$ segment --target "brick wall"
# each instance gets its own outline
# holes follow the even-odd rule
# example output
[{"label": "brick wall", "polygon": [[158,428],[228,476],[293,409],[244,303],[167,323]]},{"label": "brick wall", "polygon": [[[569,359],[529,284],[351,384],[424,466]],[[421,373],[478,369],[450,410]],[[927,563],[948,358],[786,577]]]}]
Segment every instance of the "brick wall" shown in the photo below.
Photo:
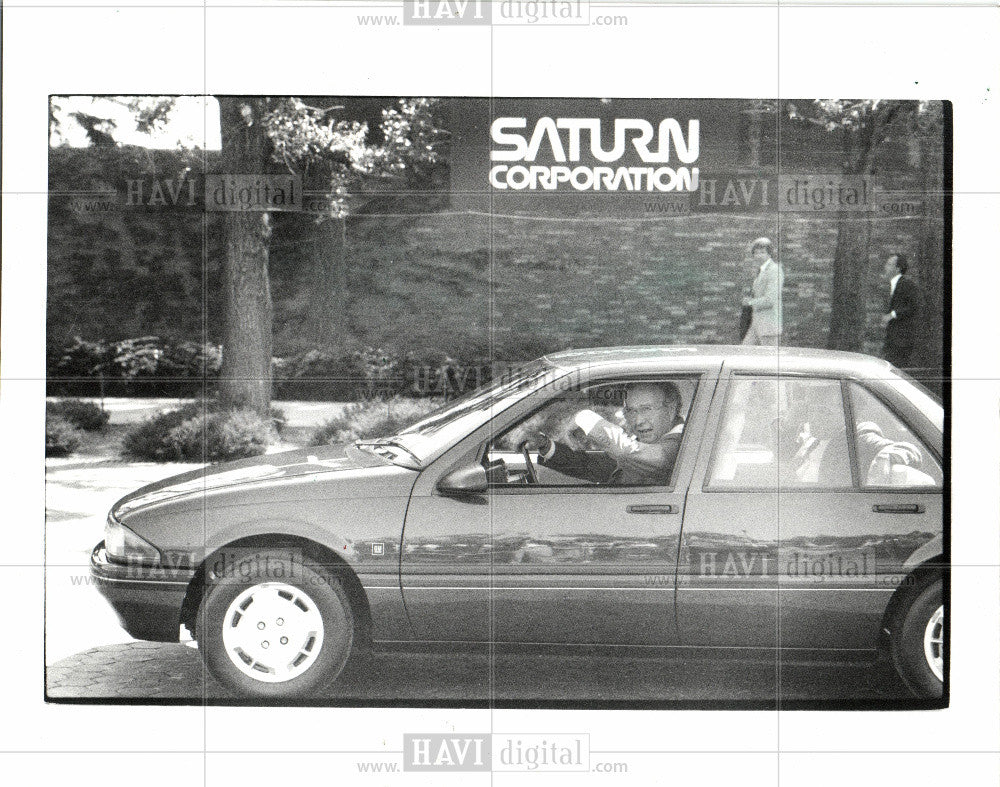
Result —
[{"label": "brick wall", "polygon": [[[357,221],[350,235],[352,264],[366,276],[352,278],[353,324],[369,343],[392,346],[488,345],[491,339],[500,351],[528,344],[544,349],[638,343],[736,343],[741,294],[756,272],[744,259],[747,242],[763,234],[772,238],[785,271],[784,306],[786,344],[824,348],[829,327],[832,266],[837,230],[834,217],[791,214],[755,217],[706,214],[651,220],[574,215],[553,200],[548,216],[495,215],[492,221],[479,215],[440,215],[419,218],[399,229],[399,259],[373,259],[368,237],[377,233],[377,218]],[[880,278],[884,258],[896,248],[910,253],[916,248],[919,219],[875,221],[867,291],[868,327],[864,351],[878,354],[883,336],[880,320],[888,287]],[[487,329],[491,305],[494,317],[492,337]]]}]

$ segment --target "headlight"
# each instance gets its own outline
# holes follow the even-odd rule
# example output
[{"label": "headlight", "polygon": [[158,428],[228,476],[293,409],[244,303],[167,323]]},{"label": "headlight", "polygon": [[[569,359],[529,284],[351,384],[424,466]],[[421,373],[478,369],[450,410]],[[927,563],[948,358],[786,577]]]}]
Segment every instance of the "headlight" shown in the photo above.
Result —
[{"label": "headlight", "polygon": [[160,553],[155,547],[116,520],[113,516],[109,515],[107,521],[105,529],[105,547],[110,558],[119,562],[135,562],[143,564],[160,564]]}]

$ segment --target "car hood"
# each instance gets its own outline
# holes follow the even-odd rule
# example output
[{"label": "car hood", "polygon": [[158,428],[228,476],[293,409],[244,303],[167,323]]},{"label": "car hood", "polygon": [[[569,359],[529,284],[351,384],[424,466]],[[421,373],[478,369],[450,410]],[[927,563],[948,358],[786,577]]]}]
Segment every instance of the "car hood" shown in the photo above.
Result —
[{"label": "car hood", "polygon": [[140,508],[198,494],[230,487],[236,487],[268,480],[347,471],[370,467],[385,466],[391,464],[388,460],[375,456],[349,445],[333,445],[288,451],[207,467],[166,478],[138,489],[118,501],[112,508],[112,515],[118,519]]}]

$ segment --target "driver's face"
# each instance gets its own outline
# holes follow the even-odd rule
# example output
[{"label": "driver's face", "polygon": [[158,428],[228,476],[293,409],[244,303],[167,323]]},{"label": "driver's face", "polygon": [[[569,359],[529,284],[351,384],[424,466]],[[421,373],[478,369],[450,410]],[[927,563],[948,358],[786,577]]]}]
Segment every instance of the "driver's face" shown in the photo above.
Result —
[{"label": "driver's face", "polygon": [[662,389],[654,386],[639,386],[628,390],[624,413],[628,431],[636,436],[639,441],[646,443],[655,443],[673,427],[676,414],[675,403],[666,401]]}]

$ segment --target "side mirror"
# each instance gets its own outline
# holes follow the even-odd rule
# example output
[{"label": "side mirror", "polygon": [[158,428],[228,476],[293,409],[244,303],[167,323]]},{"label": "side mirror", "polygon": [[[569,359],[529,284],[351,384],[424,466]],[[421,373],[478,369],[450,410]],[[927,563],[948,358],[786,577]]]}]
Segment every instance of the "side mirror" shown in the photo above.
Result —
[{"label": "side mirror", "polygon": [[473,463],[462,465],[444,475],[437,483],[437,490],[444,494],[458,495],[483,494],[488,491],[488,480],[486,470],[481,464]]}]

